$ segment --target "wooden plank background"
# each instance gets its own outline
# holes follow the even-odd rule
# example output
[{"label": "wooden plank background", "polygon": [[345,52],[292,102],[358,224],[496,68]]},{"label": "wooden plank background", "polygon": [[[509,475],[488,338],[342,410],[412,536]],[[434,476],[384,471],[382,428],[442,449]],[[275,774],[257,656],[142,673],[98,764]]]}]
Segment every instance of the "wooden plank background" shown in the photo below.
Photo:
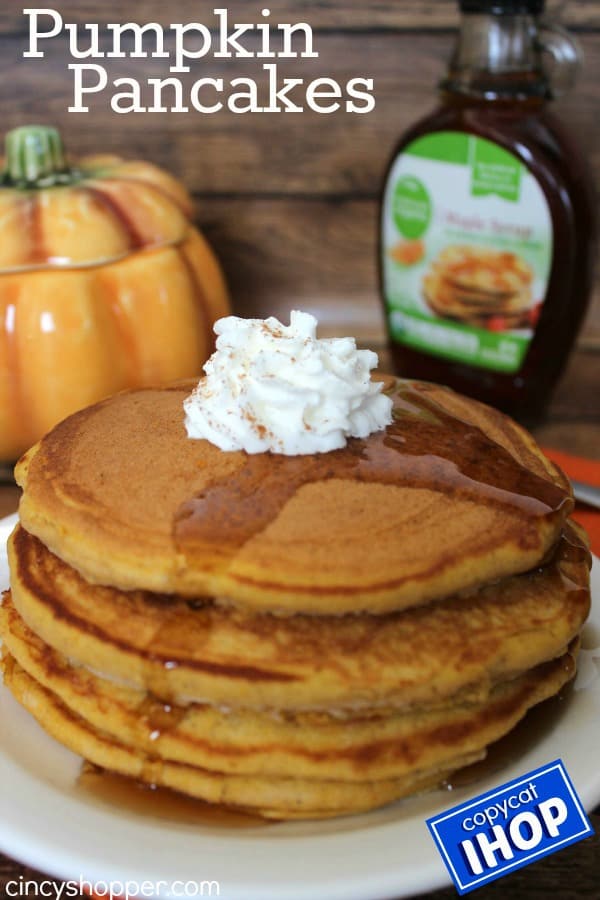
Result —
[{"label": "wooden plank background", "polygon": [[[22,59],[28,43],[23,3],[5,2],[0,10],[0,119],[4,129],[35,120],[59,125],[72,154],[105,151],[147,158],[179,174],[196,197],[198,218],[222,260],[232,291],[235,309],[244,314],[282,314],[296,306],[318,312],[325,332],[334,333],[340,321],[368,341],[380,341],[384,330],[377,292],[376,247],[378,193],[387,160],[401,132],[435,103],[435,87],[449,55],[458,18],[456,3],[449,0],[414,0],[365,3],[336,0],[272,0],[270,23],[306,21],[313,27],[318,59],[277,60],[282,76],[312,78],[327,74],[342,83],[355,76],[373,77],[377,107],[369,114],[234,114],[226,110],[213,115],[161,113],[119,115],[110,110],[110,91],[91,98],[89,114],[67,113],[72,100],[72,76],[67,67],[71,60],[65,35],[40,43],[45,59]],[[576,33],[586,56],[577,89],[554,106],[584,143],[598,183],[600,182],[600,0],[547,3],[550,11],[562,6],[562,21]],[[225,4],[181,0],[167,4],[156,0],[51,3],[68,23],[158,22],[167,28],[171,22],[215,22],[213,7],[227,5],[231,21],[261,21],[261,5],[239,0]],[[110,78],[166,76],[167,59],[103,59]],[[260,81],[262,60],[206,59],[201,74],[226,79],[247,74]],[[600,346],[600,266],[594,298],[580,342],[585,346]],[[197,70],[179,77],[189,86],[199,75]]]}]

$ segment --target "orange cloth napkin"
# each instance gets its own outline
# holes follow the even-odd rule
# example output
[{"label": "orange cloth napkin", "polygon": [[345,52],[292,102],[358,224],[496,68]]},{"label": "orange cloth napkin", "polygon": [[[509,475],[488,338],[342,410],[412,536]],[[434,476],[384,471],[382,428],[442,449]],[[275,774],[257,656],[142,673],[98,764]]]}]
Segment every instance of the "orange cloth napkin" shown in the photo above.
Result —
[{"label": "orange cloth napkin", "polygon": [[[573,479],[587,482],[600,488],[600,461],[592,460],[576,456],[560,451],[544,447],[544,453],[564,471],[566,475]],[[573,516],[586,530],[590,538],[592,551],[600,557],[600,511],[581,503],[577,503]]]}]

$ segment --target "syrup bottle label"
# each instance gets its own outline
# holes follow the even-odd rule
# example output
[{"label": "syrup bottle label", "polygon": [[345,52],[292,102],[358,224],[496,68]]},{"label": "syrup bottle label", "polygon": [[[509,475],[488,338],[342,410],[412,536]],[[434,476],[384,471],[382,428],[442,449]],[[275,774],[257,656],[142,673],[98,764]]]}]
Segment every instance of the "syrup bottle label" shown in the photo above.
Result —
[{"label": "syrup bottle label", "polygon": [[531,341],[547,289],[553,250],[552,222],[548,203],[537,180],[515,155],[491,141],[461,132],[441,131],[414,140],[397,156],[388,176],[382,210],[383,287],[390,333],[394,341],[433,355],[500,372],[513,373],[520,369]]}]

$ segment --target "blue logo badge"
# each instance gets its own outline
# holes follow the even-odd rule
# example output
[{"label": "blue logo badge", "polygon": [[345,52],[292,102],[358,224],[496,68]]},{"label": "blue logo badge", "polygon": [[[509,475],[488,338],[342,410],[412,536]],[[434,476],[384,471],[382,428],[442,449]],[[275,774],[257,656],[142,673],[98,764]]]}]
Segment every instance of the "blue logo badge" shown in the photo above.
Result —
[{"label": "blue logo badge", "polygon": [[593,830],[561,760],[556,760],[504,785],[427,820],[428,827],[459,893],[463,894],[590,835]]}]

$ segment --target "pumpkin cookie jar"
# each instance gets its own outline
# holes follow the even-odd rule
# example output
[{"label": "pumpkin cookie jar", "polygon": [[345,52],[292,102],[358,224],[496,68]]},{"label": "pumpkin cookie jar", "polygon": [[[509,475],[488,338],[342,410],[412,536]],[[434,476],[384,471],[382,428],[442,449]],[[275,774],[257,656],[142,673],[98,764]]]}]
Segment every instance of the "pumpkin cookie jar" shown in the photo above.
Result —
[{"label": "pumpkin cookie jar", "polygon": [[64,416],[117,391],[197,375],[212,350],[212,322],[229,311],[226,288],[219,265],[201,234],[193,227],[191,199],[183,186],[173,177],[150,163],[103,155],[67,162],[58,131],[49,127],[29,126],[9,132],[0,187],[0,461],[13,461]]}]

